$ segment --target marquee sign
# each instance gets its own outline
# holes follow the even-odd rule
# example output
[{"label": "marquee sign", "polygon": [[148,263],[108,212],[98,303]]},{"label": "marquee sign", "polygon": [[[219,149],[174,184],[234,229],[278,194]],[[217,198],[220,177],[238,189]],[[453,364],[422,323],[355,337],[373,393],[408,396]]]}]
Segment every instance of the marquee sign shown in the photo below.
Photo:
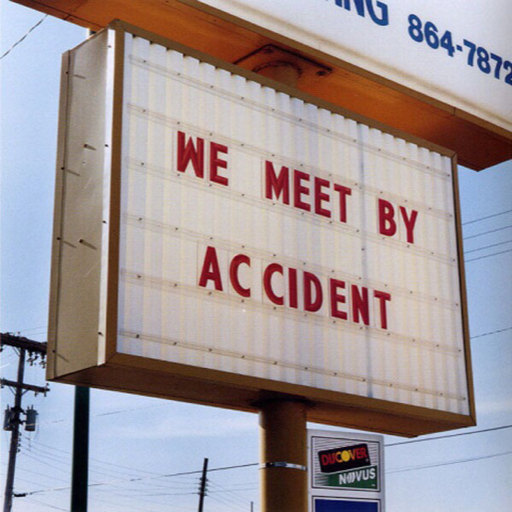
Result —
[{"label": "marquee sign", "polygon": [[[255,410],[257,401],[277,393],[307,399],[315,405],[307,413],[312,420],[343,425],[343,411],[350,411],[351,425],[410,435],[470,425],[474,422],[459,235],[455,161],[453,153],[349,117],[345,112],[302,95],[292,96],[237,73],[236,69],[134,28],[116,24],[66,54],[64,61],[50,323],[49,376],[53,379],[250,410]],[[364,446],[353,446],[354,453],[363,454]]]}]

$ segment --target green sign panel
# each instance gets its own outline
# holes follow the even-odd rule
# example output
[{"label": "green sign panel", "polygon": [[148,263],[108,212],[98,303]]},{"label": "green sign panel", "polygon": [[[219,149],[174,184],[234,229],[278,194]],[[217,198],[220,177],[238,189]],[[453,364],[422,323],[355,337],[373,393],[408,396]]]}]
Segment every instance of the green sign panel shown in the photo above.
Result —
[{"label": "green sign panel", "polygon": [[334,474],[329,475],[327,479],[326,486],[330,487],[350,489],[373,490],[378,489],[378,468],[375,464],[364,468],[349,470]]}]

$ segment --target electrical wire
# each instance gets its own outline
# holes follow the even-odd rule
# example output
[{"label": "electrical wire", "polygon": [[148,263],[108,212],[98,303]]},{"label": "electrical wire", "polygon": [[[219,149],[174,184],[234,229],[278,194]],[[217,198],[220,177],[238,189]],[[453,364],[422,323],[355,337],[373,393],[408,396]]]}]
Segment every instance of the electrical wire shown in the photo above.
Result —
[{"label": "electrical wire", "polygon": [[512,243],[512,240],[509,240],[507,241],[496,243],[479,248],[470,250],[469,251],[465,251],[465,254],[467,254],[480,251],[494,247],[500,246],[503,245],[510,243]]},{"label": "electrical wire", "polygon": [[498,228],[481,233],[465,237],[463,237],[463,240],[467,240],[483,236],[492,233],[498,232],[507,229],[511,229],[512,225],[502,227]]},{"label": "electrical wire", "polygon": [[0,60],[4,59],[14,48],[20,44],[27,38],[30,33],[43,23],[48,16],[48,14],[44,16],[33,26],[17,41],[5,52],[0,56]]},{"label": "electrical wire", "polygon": [[110,501],[99,498],[90,495],[89,499],[93,501],[97,501],[101,503],[105,503],[111,505],[118,506],[118,507],[123,509],[124,510],[128,509],[137,511],[141,511],[146,512],[147,510],[146,508],[134,507],[133,505],[119,504],[119,505]]},{"label": "electrical wire", "polygon": [[[158,475],[158,473],[144,470],[107,462],[91,457],[88,459],[91,462],[91,470],[95,472],[104,474],[109,477],[118,476],[120,468],[126,475],[125,476],[139,476],[132,473],[146,473],[152,475]],[[71,452],[69,451],[58,449],[45,444],[38,442],[34,444],[30,450],[25,449],[30,452],[34,451],[44,456],[66,458],[71,458]],[[111,470],[107,468],[94,469],[92,466],[101,464],[106,465],[116,468]],[[113,474],[102,473],[102,471],[107,471],[116,472],[113,476]],[[27,435],[23,435],[24,438],[29,439]],[[51,453],[54,451],[58,453]],[[49,448],[47,449],[41,447],[43,447]]]},{"label": "electrical wire", "polygon": [[20,333],[25,333],[31,331],[35,331],[46,330],[48,326],[47,325],[43,325],[43,326],[29,328],[21,330],[15,330],[14,332],[18,335],[22,334]]},{"label": "electrical wire", "polygon": [[417,439],[394,443],[386,444],[385,447],[391,447],[412,444],[433,441],[441,439],[457,437],[496,431],[508,429],[512,428],[512,424],[501,426],[467,432],[452,434],[443,435],[430,438],[421,439]]},{"label": "electrical wire", "polygon": [[[90,416],[92,417],[98,417],[124,413],[138,411],[152,408],[161,407],[165,407],[170,404],[154,404],[146,406],[123,409],[111,411],[107,411],[102,413],[97,413]],[[48,420],[40,423],[43,424],[48,424],[63,423],[72,421],[71,417],[65,419],[61,418],[56,420]]]},{"label": "electrical wire", "polygon": [[28,458],[36,461],[42,464],[50,467],[55,470],[59,471],[66,474],[69,474],[69,469],[64,470],[45,461],[37,458],[32,455],[28,455],[23,449],[20,454]]},{"label": "electrical wire", "polygon": [[507,253],[512,252],[512,248],[508,250],[499,252],[488,255],[482,256],[475,258],[467,260],[465,260],[465,263],[467,263],[479,260],[498,255]]},{"label": "electrical wire", "polygon": [[508,210],[506,211],[500,212],[476,219],[462,223],[462,225],[466,225],[478,222],[492,218],[506,214],[512,212],[512,210]]},{"label": "electrical wire", "polygon": [[[224,497],[220,497],[217,495],[213,496],[209,494],[206,494],[207,498],[222,505],[231,509],[237,511],[247,512],[247,507],[242,508],[242,506],[231,502]],[[250,500],[247,500],[248,503],[250,503]]]},{"label": "electrical wire", "polygon": [[497,330],[490,332],[479,334],[481,335],[472,336],[471,339],[474,339],[488,336],[512,330],[512,327],[507,327],[509,328],[505,328]]},{"label": "electrical wire", "polygon": [[446,462],[440,463],[427,464],[420,466],[415,466],[406,468],[398,469],[392,469],[386,472],[386,474],[391,474],[417,470],[426,469],[458,464],[463,463],[472,462],[494,458],[508,455],[512,455],[512,451],[500,453],[477,457],[475,457]]},{"label": "electrical wire", "polygon": [[[155,475],[122,479],[117,479],[110,481],[89,483],[89,487],[107,486],[118,483],[127,482],[145,482],[145,481],[163,478],[168,478],[198,474],[202,474],[202,470],[196,470],[194,471],[182,472],[178,473]],[[253,463],[249,464],[231,466],[209,469],[208,472],[212,471],[231,470],[229,469],[245,468],[251,466],[258,466],[260,463]],[[72,487],[68,486],[69,487],[61,487],[50,489],[43,489],[29,492],[29,495],[70,489]]]},{"label": "electrical wire", "polygon": [[42,502],[33,498],[26,497],[27,500],[47,507],[53,509],[62,511],[67,512],[67,509],[62,508],[52,505]]},{"label": "electrical wire", "polygon": [[259,466],[259,463],[249,463],[247,464],[239,465],[223,467],[208,469],[208,472],[220,471],[234,469],[250,467]]},{"label": "electrical wire", "polygon": [[236,493],[239,492],[256,490],[256,488],[238,489],[236,491],[223,486],[215,482],[208,478],[208,483],[209,487],[212,487],[217,490],[209,490],[209,492],[220,493],[218,492],[225,493],[229,493],[231,498],[232,499],[236,498],[238,502],[245,504],[247,502],[247,498]]}]

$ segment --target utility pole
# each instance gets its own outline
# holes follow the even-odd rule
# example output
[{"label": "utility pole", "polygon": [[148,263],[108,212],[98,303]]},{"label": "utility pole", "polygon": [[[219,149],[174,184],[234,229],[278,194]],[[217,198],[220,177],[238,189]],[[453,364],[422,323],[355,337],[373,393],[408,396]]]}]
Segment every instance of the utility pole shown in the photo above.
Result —
[{"label": "utility pole", "polygon": [[200,491],[199,495],[200,495],[198,512],[203,512],[203,510],[204,498],[206,493],[207,475],[208,462],[208,458],[205,458],[204,461],[202,474],[200,486]]},{"label": "utility pole", "polygon": [[88,504],[88,473],[89,451],[89,420],[90,388],[77,386],[75,388],[74,425],[73,448],[72,477],[71,500],[71,512],[87,512]]},{"label": "utility pole", "polygon": [[[4,430],[11,431],[11,436],[8,465],[4,501],[4,512],[11,512],[12,506],[16,459],[19,448],[20,440],[20,425],[25,422],[25,429],[30,430],[35,430],[35,413],[34,409],[23,410],[22,405],[22,395],[28,391],[45,394],[50,390],[47,386],[41,387],[24,383],[25,358],[28,352],[31,364],[40,355],[43,365],[46,352],[46,343],[37,342],[20,337],[7,333],[0,334],[0,351],[3,351],[4,346],[9,346],[19,349],[19,358],[17,376],[17,381],[12,381],[2,378],[0,381],[1,387],[7,386],[14,390],[15,399],[13,408],[9,408],[5,411]],[[27,420],[21,420],[21,414],[27,414]]]}]

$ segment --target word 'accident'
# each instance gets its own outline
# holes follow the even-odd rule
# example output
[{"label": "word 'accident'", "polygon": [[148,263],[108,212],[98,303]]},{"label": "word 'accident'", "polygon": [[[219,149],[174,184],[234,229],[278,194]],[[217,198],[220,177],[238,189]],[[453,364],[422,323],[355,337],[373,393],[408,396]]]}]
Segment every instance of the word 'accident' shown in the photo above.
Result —
[{"label": "word 'accident'", "polygon": [[[312,313],[317,313],[362,325],[388,329],[389,303],[393,300],[390,293],[349,282],[344,279],[325,276],[277,262],[256,261],[250,254],[241,253],[229,256],[227,267],[223,268],[219,263],[219,248],[212,244],[205,248],[199,267],[198,286],[221,292],[233,293],[244,299],[257,300],[275,307],[280,306]],[[278,204],[302,214],[306,212],[318,218],[328,219],[330,223],[349,225],[352,221],[350,213],[350,203],[354,196],[352,188],[346,184],[266,159],[261,164],[261,200],[270,204]],[[176,170],[217,186],[230,187],[230,148],[224,144],[178,131],[176,139]],[[409,246],[415,243],[415,233],[419,212],[379,197],[376,202],[377,232],[383,237],[396,238],[398,231],[402,233],[401,240]]]}]

